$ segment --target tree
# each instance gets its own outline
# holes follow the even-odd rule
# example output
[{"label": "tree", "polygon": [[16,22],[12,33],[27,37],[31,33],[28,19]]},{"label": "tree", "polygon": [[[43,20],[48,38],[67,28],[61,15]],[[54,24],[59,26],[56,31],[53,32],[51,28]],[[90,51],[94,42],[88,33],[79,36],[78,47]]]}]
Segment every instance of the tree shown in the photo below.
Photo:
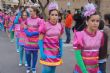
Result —
[{"label": "tree", "polygon": [[44,18],[45,19],[46,19],[46,15],[45,10],[48,5],[50,1],[51,0],[46,0],[46,4],[44,6],[41,1],[42,0],[30,0],[34,3],[38,2],[40,6],[41,12],[42,10],[42,15]]},{"label": "tree", "polygon": [[44,19],[46,19],[46,15],[45,10],[48,5],[50,1],[51,0],[47,0],[45,5],[42,4],[41,0],[38,0],[38,2],[40,5],[42,12],[42,16],[43,14]]},{"label": "tree", "polygon": [[100,6],[101,0],[95,0],[95,5],[96,3],[98,12],[100,12]]},{"label": "tree", "polygon": [[17,0],[19,1],[18,5],[20,6],[21,2],[21,0]]}]

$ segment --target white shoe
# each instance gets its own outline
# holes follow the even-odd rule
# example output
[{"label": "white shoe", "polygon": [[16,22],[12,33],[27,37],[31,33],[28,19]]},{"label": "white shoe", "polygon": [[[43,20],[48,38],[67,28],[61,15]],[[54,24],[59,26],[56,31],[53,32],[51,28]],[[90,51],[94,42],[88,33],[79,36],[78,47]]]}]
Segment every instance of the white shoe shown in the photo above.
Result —
[{"label": "white shoe", "polygon": [[36,73],[36,71],[32,71],[32,73]]},{"label": "white shoe", "polygon": [[29,65],[25,64],[25,68],[26,67]]},{"label": "white shoe", "polygon": [[30,70],[26,70],[26,73],[30,73]]},{"label": "white shoe", "polygon": [[14,39],[13,39],[9,42],[13,43],[14,41]]},{"label": "white shoe", "polygon": [[20,68],[22,65],[23,64],[19,64]]},{"label": "white shoe", "polygon": [[17,53],[19,53],[19,50],[17,50]]}]

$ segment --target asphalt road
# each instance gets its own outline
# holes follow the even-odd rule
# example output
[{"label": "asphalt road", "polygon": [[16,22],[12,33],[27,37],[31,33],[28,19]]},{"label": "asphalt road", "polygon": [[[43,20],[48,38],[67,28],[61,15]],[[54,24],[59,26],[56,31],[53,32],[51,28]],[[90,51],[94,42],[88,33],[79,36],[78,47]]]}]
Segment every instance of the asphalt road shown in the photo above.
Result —
[{"label": "asphalt road", "polygon": [[[19,56],[17,52],[16,53],[15,44],[14,43],[10,43],[9,39],[6,34],[6,33],[0,31],[0,73],[27,73],[25,71],[25,67],[23,66],[24,67],[19,67],[18,65],[19,61],[17,60],[19,60]],[[75,64],[74,56],[73,53],[72,44],[64,44],[63,50],[64,49],[63,61],[64,61],[63,65],[57,67],[56,72],[57,73],[73,73],[73,68]],[[37,73],[41,73],[41,67],[42,67],[39,63],[39,59],[38,57],[37,68]],[[65,40],[65,37],[64,38]]]},{"label": "asphalt road", "polygon": [[[10,41],[6,34],[6,33],[0,31],[0,73],[26,73],[26,70],[24,66],[20,67],[18,65],[19,61],[17,60],[19,60],[19,56],[17,52],[16,53],[15,45],[14,43],[10,43]],[[56,72],[57,73],[73,73],[73,69],[76,62],[75,63],[74,55],[73,51],[74,51],[72,47],[72,46],[71,42],[70,44],[64,44],[63,47],[63,52],[64,50],[63,55],[63,61],[64,61],[63,65],[57,67]],[[41,66],[39,63],[39,59],[38,57],[37,68],[37,73],[41,73],[42,64]],[[110,68],[109,70],[110,64],[110,56],[107,62],[107,73],[110,73]],[[63,35],[63,39],[64,41],[66,37],[64,36],[66,35]]]}]

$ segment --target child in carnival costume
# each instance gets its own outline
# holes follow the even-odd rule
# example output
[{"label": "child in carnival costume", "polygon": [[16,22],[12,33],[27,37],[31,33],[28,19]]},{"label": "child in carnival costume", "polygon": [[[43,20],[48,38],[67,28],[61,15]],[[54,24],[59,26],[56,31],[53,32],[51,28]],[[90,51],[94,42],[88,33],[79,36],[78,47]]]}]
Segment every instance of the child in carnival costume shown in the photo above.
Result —
[{"label": "child in carnival costume", "polygon": [[0,30],[4,31],[4,26],[3,22],[4,22],[3,16],[3,12],[1,10],[0,13]]},{"label": "child in carnival costume", "polygon": [[36,5],[32,5],[30,8],[30,16],[31,17],[27,18],[24,31],[26,35],[24,48],[25,48],[26,55],[27,67],[25,68],[27,68],[26,72],[29,73],[30,73],[31,70],[33,72],[31,73],[36,73],[36,66],[38,54],[39,46],[38,48],[38,43],[39,31],[42,26],[44,23],[44,21],[37,16],[39,12]]},{"label": "child in carnival costume", "polygon": [[9,30],[9,16],[8,12],[5,12],[4,17],[4,25],[6,32],[8,36],[9,37],[10,37],[9,32],[8,28]]},{"label": "child in carnival costume", "polygon": [[74,52],[77,63],[76,67],[75,65],[74,73],[102,73],[99,70],[99,64],[98,66],[99,58],[99,51],[100,47],[103,47],[104,41],[104,39],[103,32],[99,31],[98,29],[100,21],[100,17],[98,13],[96,11],[96,7],[92,4],[88,5],[86,5],[85,8],[84,15],[86,19],[86,25],[87,25],[85,29],[84,30],[79,32],[75,32],[74,37],[73,43],[73,47],[75,50]]},{"label": "child in carnival costume", "polygon": [[58,15],[59,13],[58,8],[58,4],[55,2],[51,2],[48,7],[49,15],[49,19],[45,24],[40,31],[39,42],[38,42],[40,49],[40,53],[41,57],[40,62],[42,65],[42,73],[55,73],[56,67],[57,66],[62,65],[63,62],[61,56],[62,58],[62,41],[61,37],[63,33],[63,28],[62,24],[58,22]]},{"label": "child in carnival costume", "polygon": [[25,54],[24,48],[26,35],[24,31],[24,26],[29,15],[27,11],[23,10],[21,13],[21,17],[19,19],[19,24],[17,24],[20,29],[19,34],[19,43],[18,41],[19,47],[19,58],[20,56],[19,62],[19,66],[22,66],[23,64],[23,54],[24,56],[24,61],[25,59],[24,63],[25,61],[25,66],[27,66],[27,64]]},{"label": "child in carnival costume", "polygon": [[13,25],[10,27],[9,31],[12,31],[14,28],[15,32],[15,35],[16,39],[15,37],[16,41],[16,51],[19,52],[19,32],[20,30],[19,19],[21,16],[21,11],[20,9],[18,13],[17,11],[16,17],[15,17]]},{"label": "child in carnival costume", "polygon": [[13,25],[14,24],[15,16],[12,12],[11,12],[9,20],[9,26],[10,38],[10,42],[14,42],[14,27],[11,31],[10,29]]}]

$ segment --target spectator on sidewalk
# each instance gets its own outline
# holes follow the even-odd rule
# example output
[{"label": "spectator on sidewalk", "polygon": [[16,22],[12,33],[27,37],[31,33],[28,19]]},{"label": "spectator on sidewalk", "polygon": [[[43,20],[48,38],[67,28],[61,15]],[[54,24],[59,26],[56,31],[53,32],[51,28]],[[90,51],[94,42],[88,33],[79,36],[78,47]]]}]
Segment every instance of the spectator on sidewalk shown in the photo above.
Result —
[{"label": "spectator on sidewalk", "polygon": [[65,30],[67,38],[65,43],[70,43],[71,39],[71,36],[70,31],[72,27],[73,20],[72,15],[70,9],[69,11],[68,9],[66,18],[65,23]]},{"label": "spectator on sidewalk", "polygon": [[[100,47],[99,54],[99,68],[101,72],[102,73],[106,73],[106,65],[107,59],[110,53],[109,51],[110,47],[109,45],[110,43],[109,39],[110,41],[110,14],[105,14],[104,16],[105,24],[103,29],[104,37],[104,41],[105,39],[104,44],[104,45],[101,49]],[[104,49],[104,50],[103,51],[103,49]]]}]

